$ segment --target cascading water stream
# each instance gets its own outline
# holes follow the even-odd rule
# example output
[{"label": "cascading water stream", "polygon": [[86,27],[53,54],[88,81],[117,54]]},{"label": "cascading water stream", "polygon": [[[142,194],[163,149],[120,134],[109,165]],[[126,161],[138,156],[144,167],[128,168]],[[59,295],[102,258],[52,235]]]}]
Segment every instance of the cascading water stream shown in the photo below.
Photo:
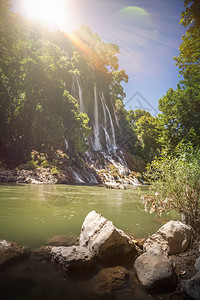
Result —
[{"label": "cascading water stream", "polygon": [[112,105],[115,119],[116,124],[119,129],[119,121],[117,117],[114,105]]},{"label": "cascading water stream", "polygon": [[105,128],[107,128],[107,119],[106,114],[105,103],[103,98],[101,94],[99,93],[100,98],[102,105],[104,117],[104,120]]},{"label": "cascading water stream", "polygon": [[[104,95],[103,91],[97,93],[97,88],[94,84],[94,109],[93,126],[94,134],[89,137],[88,145],[91,150],[86,153],[86,161],[94,172],[86,171],[76,171],[71,168],[70,169],[73,179],[78,183],[82,184],[87,183],[97,184],[102,181],[106,187],[113,188],[126,188],[129,186],[140,185],[142,181],[137,179],[131,171],[128,166],[122,149],[118,148],[116,142],[116,137],[115,126],[119,127],[119,123],[113,103],[111,101],[111,111],[109,108]],[[80,111],[84,112],[83,94],[81,86],[80,77],[74,75],[72,82],[71,95],[76,98],[78,92]],[[68,150],[68,142],[66,139],[65,142],[66,150]],[[104,163],[100,163],[103,157]],[[97,102],[101,100],[101,104]],[[102,129],[104,133],[102,136]],[[101,151],[101,153],[97,152]]]},{"label": "cascading water stream", "polygon": [[115,133],[112,117],[110,111],[105,101],[104,95],[102,91],[102,99],[105,105],[106,110],[107,110],[110,122],[111,133],[112,137],[112,150],[116,150],[117,148],[115,134]]},{"label": "cascading water stream", "polygon": [[109,152],[112,148],[112,145],[110,137],[107,130],[107,119],[106,112],[105,103],[104,99],[100,93],[99,97],[100,95],[100,98],[103,110],[104,120],[104,124],[103,128],[105,135],[105,137],[106,147]]},{"label": "cascading water stream", "polygon": [[75,76],[73,76],[72,83],[71,94],[74,98],[75,96]]},{"label": "cascading water stream", "polygon": [[79,101],[80,111],[83,112],[84,112],[84,107],[83,100],[82,91],[80,83],[79,77],[76,76],[76,80],[78,88],[79,97]]},{"label": "cascading water stream", "polygon": [[98,109],[98,100],[97,96],[96,85],[94,87],[94,150],[97,151],[102,150],[102,148],[99,135],[100,131],[99,130],[99,126]]}]

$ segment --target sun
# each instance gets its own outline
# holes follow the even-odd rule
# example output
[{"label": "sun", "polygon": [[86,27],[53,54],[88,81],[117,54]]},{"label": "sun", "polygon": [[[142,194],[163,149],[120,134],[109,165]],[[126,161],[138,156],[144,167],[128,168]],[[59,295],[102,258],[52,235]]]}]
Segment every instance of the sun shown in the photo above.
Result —
[{"label": "sun", "polygon": [[63,0],[21,0],[21,8],[25,17],[32,19],[35,19],[49,24],[53,24],[57,26],[62,30],[66,29],[66,28],[68,24],[68,29],[71,22],[70,12],[69,1]]}]

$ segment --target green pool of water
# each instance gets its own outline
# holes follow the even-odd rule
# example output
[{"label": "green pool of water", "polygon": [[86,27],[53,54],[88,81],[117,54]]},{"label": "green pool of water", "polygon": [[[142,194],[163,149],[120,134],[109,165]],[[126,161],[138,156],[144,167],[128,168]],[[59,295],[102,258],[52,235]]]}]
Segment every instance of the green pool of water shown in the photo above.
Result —
[{"label": "green pool of water", "polygon": [[[85,217],[90,211],[95,210],[113,222],[115,226],[125,231],[133,234],[135,238],[146,237],[158,230],[158,228],[171,218],[176,219],[176,214],[166,215],[161,218],[148,214],[143,211],[143,207],[137,193],[137,189],[127,190],[114,190],[96,186],[43,185],[7,184],[0,184],[0,239],[5,239],[16,242],[21,245],[27,246],[33,249],[39,248],[41,245],[45,245],[48,238],[57,235],[64,235],[71,234],[78,235]],[[148,192],[148,186],[143,186],[142,192]]]}]

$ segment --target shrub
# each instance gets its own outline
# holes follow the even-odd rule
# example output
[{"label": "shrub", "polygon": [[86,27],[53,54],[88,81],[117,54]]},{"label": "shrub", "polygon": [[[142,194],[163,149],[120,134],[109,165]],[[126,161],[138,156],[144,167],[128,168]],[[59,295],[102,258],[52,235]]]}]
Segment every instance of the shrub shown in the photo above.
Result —
[{"label": "shrub", "polygon": [[51,171],[52,174],[58,174],[59,172],[56,166],[52,168]]},{"label": "shrub", "polygon": [[164,154],[159,158],[153,161],[148,167],[146,177],[151,185],[149,195],[142,195],[145,208],[145,211],[154,212],[154,211],[161,216],[162,212],[168,212],[174,209],[183,216],[186,223],[190,225],[196,230],[199,228],[200,214],[200,149],[195,150],[189,145],[179,148],[176,156],[170,157]]},{"label": "shrub", "polygon": [[30,169],[34,169],[38,167],[37,160],[36,162],[32,160],[30,162],[29,160],[26,164],[27,168]]},{"label": "shrub", "polygon": [[49,164],[47,160],[43,160],[41,163],[41,167],[46,168],[50,167],[49,166]]}]

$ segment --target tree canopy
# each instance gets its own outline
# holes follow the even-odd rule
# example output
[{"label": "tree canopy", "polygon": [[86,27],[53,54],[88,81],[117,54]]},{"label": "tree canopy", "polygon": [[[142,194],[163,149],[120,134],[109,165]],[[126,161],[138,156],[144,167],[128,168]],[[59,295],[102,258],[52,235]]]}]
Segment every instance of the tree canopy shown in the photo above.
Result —
[{"label": "tree canopy", "polygon": [[182,42],[179,48],[180,52],[179,56],[175,57],[176,63],[180,70],[180,74],[184,77],[183,78],[178,85],[176,90],[170,89],[165,96],[162,97],[159,102],[159,108],[162,113],[159,116],[160,121],[163,128],[160,135],[160,140],[164,147],[170,151],[173,151],[180,141],[186,143],[191,142],[195,148],[200,144],[200,2],[196,0],[184,0],[185,11],[181,14],[182,18],[180,22],[187,28],[186,32],[182,38]]},{"label": "tree canopy", "polygon": [[[64,149],[66,139],[69,145],[69,151],[73,154],[83,152],[88,148],[87,139],[91,132],[89,115],[91,119],[91,103],[93,99],[94,84],[96,84],[108,94],[112,92],[112,102],[117,96],[122,99],[125,95],[120,82],[129,80],[124,70],[118,71],[118,60],[116,55],[119,51],[118,45],[104,43],[97,34],[93,33],[91,29],[85,25],[71,35],[60,32],[51,32],[41,24],[37,22],[30,22],[11,11],[9,1],[3,0],[0,4],[0,119],[0,153],[1,159],[11,165],[15,165],[29,159],[32,150],[40,152],[52,152],[57,149]],[[87,113],[81,113],[78,101],[78,95],[71,92],[74,76],[81,77],[83,94],[87,100],[85,104]]]}]

